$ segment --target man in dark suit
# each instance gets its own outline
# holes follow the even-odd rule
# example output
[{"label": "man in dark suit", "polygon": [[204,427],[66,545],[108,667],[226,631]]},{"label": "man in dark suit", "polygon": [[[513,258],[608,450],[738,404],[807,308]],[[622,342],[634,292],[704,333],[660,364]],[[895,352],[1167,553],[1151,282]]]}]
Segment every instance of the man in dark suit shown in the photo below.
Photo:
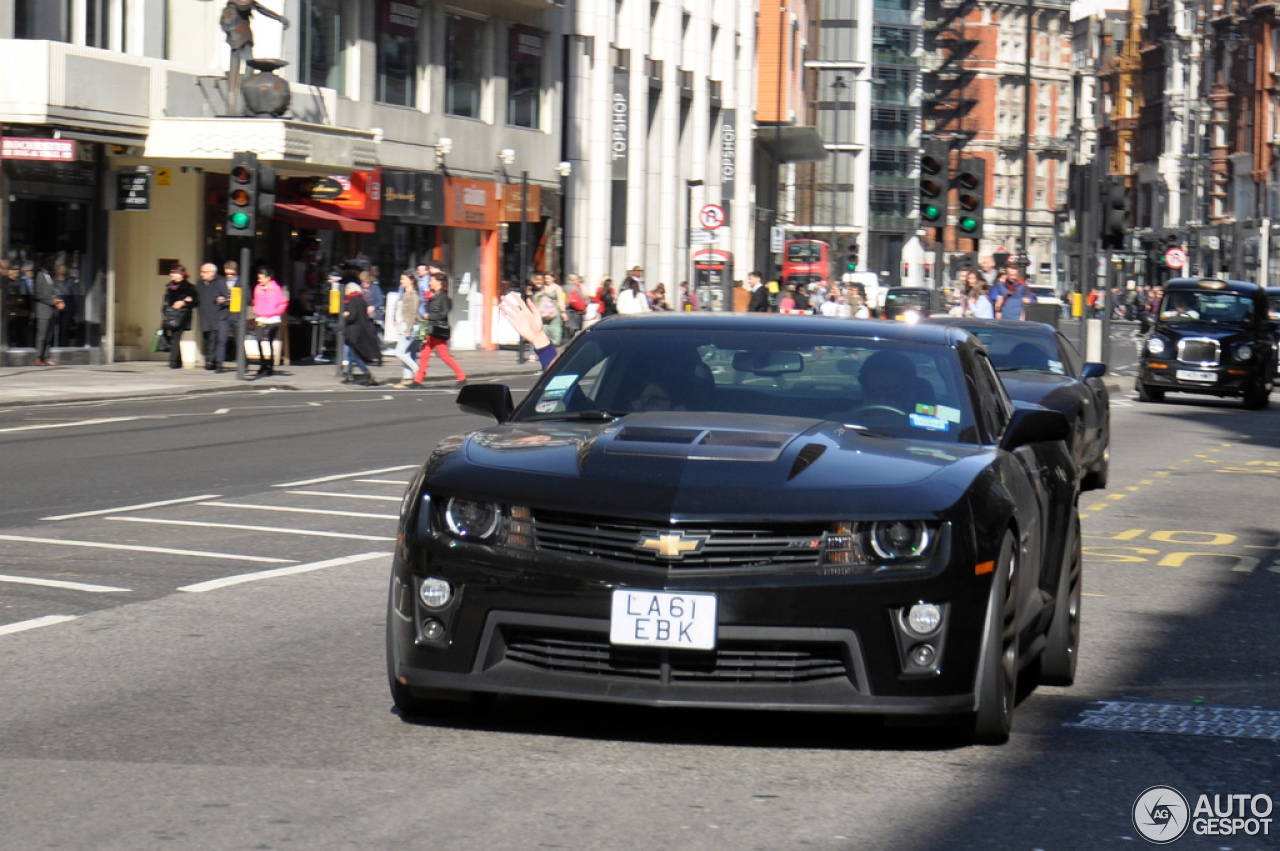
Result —
[{"label": "man in dark suit", "polygon": [[54,320],[65,305],[61,298],[49,269],[52,258],[46,257],[40,269],[35,271],[34,286],[32,298],[36,321],[36,334],[35,345],[37,353],[36,366],[52,366],[57,365],[50,357],[54,326]]},{"label": "man in dark suit", "polygon": [[770,308],[769,301],[769,289],[763,284],[762,275],[759,271],[752,271],[748,277],[748,289],[752,292],[747,310],[749,312],[769,312]]},{"label": "man in dark suit", "polygon": [[226,348],[230,316],[229,311],[230,292],[225,278],[219,275],[216,264],[207,261],[200,267],[199,280],[196,284],[198,313],[203,340],[204,369],[221,372]]}]

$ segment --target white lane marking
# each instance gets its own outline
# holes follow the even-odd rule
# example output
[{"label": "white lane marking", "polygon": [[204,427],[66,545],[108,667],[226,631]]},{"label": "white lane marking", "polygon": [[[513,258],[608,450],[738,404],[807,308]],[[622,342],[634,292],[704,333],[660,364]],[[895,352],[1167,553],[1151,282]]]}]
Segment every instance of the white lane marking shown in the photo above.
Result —
[{"label": "white lane marking", "polygon": [[279,534],[323,537],[382,542],[394,541],[395,537],[313,530],[306,530],[289,528],[203,521],[194,521],[139,517],[111,516],[107,520],[166,525],[267,532]]},{"label": "white lane marking", "polygon": [[356,518],[399,520],[399,515],[330,510],[294,507],[212,501],[200,503],[201,506],[217,507],[258,511],[269,511],[289,513],[299,513]]},{"label": "white lane marking", "polygon": [[222,408],[216,409],[213,413],[216,415],[223,415],[229,413],[231,409],[229,408]]},{"label": "white lane marking", "polygon": [[304,495],[337,498],[342,498],[366,500],[395,502],[398,503],[402,501],[402,497],[396,496],[351,494],[334,492],[312,491],[307,491],[295,490],[286,492],[292,495]]},{"label": "white lane marking", "polygon": [[290,488],[306,486],[344,479],[376,475],[384,473],[396,472],[408,469],[416,469],[418,465],[401,465],[399,466],[335,475],[281,484],[273,485],[278,488]]},{"label": "white lane marking", "polygon": [[0,575],[0,583],[22,584],[98,593],[129,592],[130,589],[100,585],[66,581],[7,575]]},{"label": "white lane marking", "polygon": [[385,552],[372,552],[312,563],[232,576],[181,587],[176,590],[191,593],[200,593],[245,583],[325,569],[380,558],[390,557],[393,553]]},{"label": "white lane marking", "polygon": [[401,486],[407,486],[410,482],[406,480],[370,479],[356,479],[355,482],[360,483],[379,484]]},{"label": "white lane marking", "polygon": [[140,416],[131,416],[128,417],[99,418],[77,421],[31,425],[6,428],[0,428],[0,433],[10,433],[43,430],[67,428],[134,421],[151,418]]},{"label": "white lane marking", "polygon": [[0,540],[74,547],[178,555],[202,558],[284,564],[297,563],[293,560],[270,557],[245,555],[138,545],[132,545],[87,541],[79,541],[11,535],[0,535]]},{"label": "white lane marking", "polygon": [[0,626],[0,636],[12,634],[28,630],[67,622],[76,619],[75,616],[65,615],[50,615],[42,617]]},{"label": "white lane marking", "polygon": [[213,499],[216,499],[222,495],[208,494],[184,498],[160,501],[70,514],[50,516],[41,519],[45,521],[57,521],[124,512]]}]

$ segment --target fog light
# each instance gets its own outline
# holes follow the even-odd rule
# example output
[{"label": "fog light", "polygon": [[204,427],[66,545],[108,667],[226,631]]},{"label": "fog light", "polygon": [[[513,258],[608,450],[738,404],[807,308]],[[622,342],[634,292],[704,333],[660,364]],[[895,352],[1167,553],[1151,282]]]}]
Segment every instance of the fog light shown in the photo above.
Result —
[{"label": "fog light", "polygon": [[931,666],[936,655],[935,648],[929,644],[920,644],[911,649],[910,653],[910,657],[913,663],[920,667],[927,667]]},{"label": "fog light", "polygon": [[422,633],[424,638],[428,640],[435,641],[441,639],[445,633],[445,626],[439,621],[432,618],[428,618],[422,622]]},{"label": "fog light", "polygon": [[419,587],[419,594],[421,602],[428,608],[436,609],[444,607],[451,601],[452,591],[448,582],[443,579],[430,577],[422,580]]},{"label": "fog light", "polygon": [[910,608],[907,618],[907,627],[917,635],[924,636],[934,633],[940,625],[942,617],[939,607],[933,604],[919,603]]}]

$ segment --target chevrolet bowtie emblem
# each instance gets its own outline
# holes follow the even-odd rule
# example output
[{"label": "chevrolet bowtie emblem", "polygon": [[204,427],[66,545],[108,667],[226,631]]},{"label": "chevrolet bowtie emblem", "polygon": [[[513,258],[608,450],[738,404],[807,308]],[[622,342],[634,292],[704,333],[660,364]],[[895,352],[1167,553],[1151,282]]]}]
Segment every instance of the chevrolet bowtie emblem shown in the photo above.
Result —
[{"label": "chevrolet bowtie emblem", "polygon": [[658,533],[660,534],[643,536],[637,545],[637,549],[652,551],[662,558],[677,559],[683,558],[685,554],[697,553],[706,541],[706,536],[685,536],[679,533]]}]

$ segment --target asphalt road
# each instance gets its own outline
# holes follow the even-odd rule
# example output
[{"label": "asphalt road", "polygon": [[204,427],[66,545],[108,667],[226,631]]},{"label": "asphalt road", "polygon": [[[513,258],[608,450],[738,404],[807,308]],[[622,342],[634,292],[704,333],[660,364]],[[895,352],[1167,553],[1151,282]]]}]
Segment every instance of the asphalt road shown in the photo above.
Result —
[{"label": "asphalt road", "polygon": [[[477,725],[410,724],[391,711],[382,653],[386,582],[396,514],[410,471],[439,438],[481,423],[454,410],[451,392],[341,394],[253,393],[0,411],[0,744],[0,849],[353,848],[785,849],[1128,848],[1145,845],[1131,822],[1132,803],[1150,785],[1172,785],[1194,805],[1199,794],[1280,794],[1280,660],[1272,643],[1280,568],[1280,408],[1246,413],[1236,403],[1172,398],[1163,405],[1140,405],[1117,357],[1122,391],[1114,398],[1111,488],[1081,498],[1086,551],[1083,650],[1076,687],[1036,689],[1020,704],[1011,743],[999,748],[959,747],[946,732],[885,727],[879,721],[795,714],[665,712],[526,699],[500,701],[492,716]],[[1271,848],[1272,837],[1196,837],[1189,833],[1174,848]]]}]

